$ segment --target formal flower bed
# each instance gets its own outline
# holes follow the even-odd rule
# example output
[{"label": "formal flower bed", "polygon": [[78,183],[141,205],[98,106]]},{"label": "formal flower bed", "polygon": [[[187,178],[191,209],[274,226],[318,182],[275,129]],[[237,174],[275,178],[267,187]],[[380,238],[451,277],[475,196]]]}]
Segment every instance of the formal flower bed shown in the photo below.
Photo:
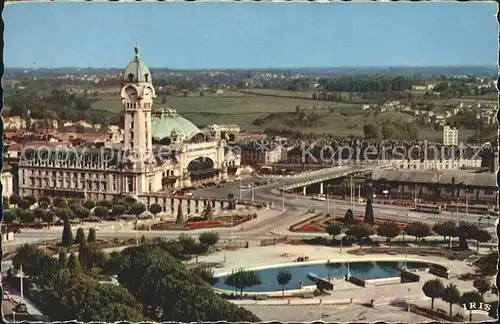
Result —
[{"label": "formal flower bed", "polygon": [[[151,230],[187,230],[205,228],[224,227],[228,227],[232,225],[237,226],[243,223],[256,217],[256,214],[250,214],[246,215],[224,215],[211,220],[205,220],[199,217],[195,217],[188,219],[185,223],[179,224],[175,223],[175,221],[165,221],[153,224],[150,227]],[[140,230],[147,230],[150,228],[144,223],[143,226],[138,228]]]},{"label": "formal flower bed", "polygon": [[300,227],[300,229],[301,231],[306,232],[324,232],[325,230],[324,228],[317,225],[311,224],[305,224]]},{"label": "formal flower bed", "polygon": [[[337,216],[333,217],[326,214],[318,214],[304,221],[295,224],[290,227],[291,231],[304,232],[326,232],[326,228],[333,223],[338,223],[344,226],[349,226],[349,225],[362,223],[364,219],[364,216],[354,216],[351,224],[346,225],[344,222],[345,218],[342,216]],[[375,219],[374,226],[381,226],[392,222],[391,220],[379,219]],[[398,226],[402,229],[407,225],[405,223],[397,222]]]},{"label": "formal flower bed", "polygon": [[199,221],[189,222],[185,225],[189,228],[203,228],[219,226],[223,226],[224,224],[223,222],[214,220],[208,220],[206,221]]}]

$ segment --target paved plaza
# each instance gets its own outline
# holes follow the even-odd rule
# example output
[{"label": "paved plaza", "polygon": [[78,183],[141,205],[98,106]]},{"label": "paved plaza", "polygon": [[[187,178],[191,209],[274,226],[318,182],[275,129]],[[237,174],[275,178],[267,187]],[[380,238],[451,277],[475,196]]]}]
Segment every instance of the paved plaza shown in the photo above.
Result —
[{"label": "paved plaza", "polygon": [[[397,300],[405,301],[409,299],[414,304],[425,307],[430,307],[430,299],[425,296],[422,291],[422,284],[429,280],[437,277],[426,272],[419,272],[421,282],[399,283],[375,286],[370,284],[363,288],[344,281],[336,282],[335,291],[330,291],[330,295],[306,299],[292,299],[292,305],[287,306],[288,299],[282,300],[272,299],[259,301],[247,300],[236,300],[232,302],[249,309],[263,320],[296,321],[312,321],[316,320],[331,321],[389,321],[418,322],[429,321],[429,319],[389,305],[392,301]],[[293,264],[296,258],[304,255],[309,256],[309,262],[327,260],[331,262],[371,260],[405,260],[405,255],[367,255],[359,256],[346,253],[346,248],[339,254],[339,247],[333,247],[278,244],[274,246],[262,247],[252,247],[235,251],[220,251],[208,256],[199,258],[199,261],[220,263],[220,267],[213,269],[216,274],[227,273],[239,268],[258,268],[283,264]],[[468,261],[453,261],[438,257],[428,256],[424,257],[409,255],[407,260],[416,260],[426,262],[436,262],[450,269],[451,279],[441,279],[445,286],[453,282],[461,292],[474,291],[472,281],[457,280],[456,275],[463,273],[475,273],[475,267],[470,265]],[[449,312],[449,305],[440,300],[434,300],[435,307]],[[362,307],[360,303],[369,303],[372,298],[378,306],[374,309]],[[487,316],[479,314],[473,314],[473,321],[490,320]],[[352,297],[353,305],[332,305],[339,301],[350,300]],[[497,297],[488,292],[484,297],[486,301],[493,301]],[[453,305],[453,313],[464,313],[460,305]],[[323,306],[316,306],[321,302]],[[224,253],[226,257],[224,264]]]}]

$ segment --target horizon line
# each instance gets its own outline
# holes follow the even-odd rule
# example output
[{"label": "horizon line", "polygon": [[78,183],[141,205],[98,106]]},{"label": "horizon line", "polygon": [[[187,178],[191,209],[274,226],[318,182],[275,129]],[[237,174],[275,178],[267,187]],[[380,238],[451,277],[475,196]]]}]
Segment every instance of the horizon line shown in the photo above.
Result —
[{"label": "horizon line", "polygon": [[[438,68],[495,68],[500,69],[499,64],[477,64],[465,65],[457,64],[455,65],[360,65],[356,66],[352,65],[348,66],[309,66],[287,67],[205,67],[193,68],[171,67],[159,67],[149,66],[150,69],[186,70],[263,70],[261,69],[269,70],[273,69],[278,70],[283,70],[288,69],[292,70],[297,69],[355,69],[364,68],[366,69],[373,68]],[[124,69],[127,67],[98,67],[88,66],[84,67],[78,66],[42,67],[15,67],[17,66],[10,67],[4,66],[4,69],[21,69],[30,70],[53,69]]]}]

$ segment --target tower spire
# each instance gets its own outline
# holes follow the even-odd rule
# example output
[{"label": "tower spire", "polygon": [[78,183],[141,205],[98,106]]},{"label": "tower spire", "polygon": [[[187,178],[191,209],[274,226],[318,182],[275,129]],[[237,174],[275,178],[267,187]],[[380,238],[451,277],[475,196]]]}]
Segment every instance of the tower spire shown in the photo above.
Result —
[{"label": "tower spire", "polygon": [[135,52],[135,57],[138,58],[139,58],[139,52],[140,48],[138,42],[137,40],[134,48]]}]

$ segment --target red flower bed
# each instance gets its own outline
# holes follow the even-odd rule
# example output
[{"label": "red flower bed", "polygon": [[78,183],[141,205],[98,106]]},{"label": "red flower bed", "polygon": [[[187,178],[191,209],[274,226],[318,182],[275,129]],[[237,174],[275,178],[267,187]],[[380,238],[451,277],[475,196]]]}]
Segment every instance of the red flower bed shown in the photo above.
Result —
[{"label": "red flower bed", "polygon": [[195,228],[213,226],[220,226],[224,224],[223,222],[219,221],[208,220],[206,221],[202,221],[188,222],[187,225],[188,227]]},{"label": "red flower bed", "polygon": [[325,232],[323,231],[325,230],[315,225],[310,224],[306,224],[302,226],[301,227],[300,229],[304,231],[321,232]]}]

